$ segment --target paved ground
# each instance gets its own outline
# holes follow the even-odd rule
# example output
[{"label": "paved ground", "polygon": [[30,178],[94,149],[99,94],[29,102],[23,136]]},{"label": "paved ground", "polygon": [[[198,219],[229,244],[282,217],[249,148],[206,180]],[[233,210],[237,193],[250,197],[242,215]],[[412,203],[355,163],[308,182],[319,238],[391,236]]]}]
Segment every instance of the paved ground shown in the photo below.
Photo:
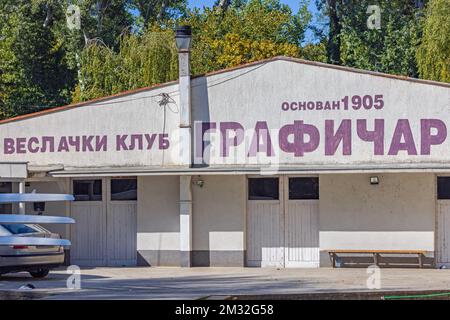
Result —
[{"label": "paved ground", "polygon": [[[190,269],[174,268],[97,268],[82,270],[81,282],[82,290],[69,290],[65,287],[68,276],[64,270],[53,271],[45,280],[36,280],[23,273],[5,275],[0,278],[0,291],[7,292],[13,292],[20,287],[29,283],[34,285],[36,289],[30,291],[38,293],[50,293],[45,299],[197,299],[210,296],[237,295],[284,294],[294,294],[320,292],[353,291],[367,291],[367,279],[370,275],[366,273],[366,269],[330,269],[326,268],[314,269],[283,269],[251,268],[194,268]],[[450,270],[426,269],[381,269],[381,290],[415,291],[426,290],[450,290]]]}]

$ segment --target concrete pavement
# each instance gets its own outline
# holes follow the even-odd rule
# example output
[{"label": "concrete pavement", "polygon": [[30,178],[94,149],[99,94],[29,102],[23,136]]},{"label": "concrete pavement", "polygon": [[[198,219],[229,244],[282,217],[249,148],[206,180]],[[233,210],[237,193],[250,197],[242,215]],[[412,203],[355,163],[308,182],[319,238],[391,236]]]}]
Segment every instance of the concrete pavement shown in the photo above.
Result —
[{"label": "concrete pavement", "polygon": [[[8,292],[14,292],[21,286],[29,283],[34,285],[36,289],[26,291],[47,295],[44,299],[201,299],[211,296],[285,294],[294,294],[328,292],[368,291],[367,280],[370,275],[364,268],[359,269],[330,269],[326,268],[312,269],[233,268],[193,268],[189,269],[177,268],[147,268],[103,268],[81,269],[81,290],[69,290],[66,286],[66,282],[69,275],[63,270],[53,271],[46,279],[38,280],[29,277],[27,273],[21,273],[5,275],[0,278],[0,291]],[[450,270],[426,269],[381,269],[381,286],[380,291],[397,291],[450,290]]]}]

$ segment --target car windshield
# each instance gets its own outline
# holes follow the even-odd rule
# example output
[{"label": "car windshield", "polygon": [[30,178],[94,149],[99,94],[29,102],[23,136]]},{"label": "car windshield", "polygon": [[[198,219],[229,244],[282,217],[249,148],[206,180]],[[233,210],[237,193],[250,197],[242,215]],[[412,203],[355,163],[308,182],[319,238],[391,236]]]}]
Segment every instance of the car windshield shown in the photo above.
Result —
[{"label": "car windshield", "polygon": [[12,234],[23,234],[34,233],[38,232],[37,230],[27,225],[23,224],[2,224],[2,226]]}]

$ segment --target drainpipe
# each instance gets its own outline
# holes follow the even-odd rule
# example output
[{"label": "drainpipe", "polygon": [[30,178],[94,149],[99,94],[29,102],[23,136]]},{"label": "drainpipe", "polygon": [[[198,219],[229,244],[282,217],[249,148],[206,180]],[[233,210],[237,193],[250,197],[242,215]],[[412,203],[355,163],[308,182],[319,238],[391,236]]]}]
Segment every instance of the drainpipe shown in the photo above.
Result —
[{"label": "drainpipe", "polygon": [[[178,51],[179,69],[179,102],[180,116],[179,131],[180,165],[189,168],[191,165],[191,145],[192,141],[191,134],[191,87],[190,64],[190,50],[192,38],[191,26],[181,26],[176,29],[176,34],[175,38]],[[179,239],[180,241],[180,267],[192,267],[192,261],[192,189],[191,176],[179,176],[180,198],[179,197],[180,230]]]},{"label": "drainpipe", "polygon": [[191,176],[179,176],[180,190],[180,200],[179,205],[180,221],[180,232],[179,236],[180,244],[180,267],[192,267],[192,249],[193,251],[192,242],[192,218],[193,214],[191,180]]},{"label": "drainpipe", "polygon": [[[25,181],[20,181],[19,184],[19,193],[21,194],[25,193]],[[19,214],[25,214],[25,204],[24,202],[20,202],[19,205]]]}]

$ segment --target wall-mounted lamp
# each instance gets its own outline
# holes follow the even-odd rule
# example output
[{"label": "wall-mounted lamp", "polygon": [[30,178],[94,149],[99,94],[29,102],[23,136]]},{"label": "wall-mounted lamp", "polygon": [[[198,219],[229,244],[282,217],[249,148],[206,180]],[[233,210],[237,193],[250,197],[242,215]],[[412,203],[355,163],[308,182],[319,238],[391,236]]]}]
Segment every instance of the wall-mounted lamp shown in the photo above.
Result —
[{"label": "wall-mounted lamp", "polygon": [[34,202],[33,205],[34,211],[37,212],[38,215],[42,215],[42,214],[45,210],[45,202]]},{"label": "wall-mounted lamp", "polygon": [[379,177],[377,176],[371,176],[370,179],[370,184],[373,185],[378,185],[379,183]]},{"label": "wall-mounted lamp", "polygon": [[204,180],[199,177],[197,179],[193,179],[192,183],[197,186],[201,188],[204,186]]}]

